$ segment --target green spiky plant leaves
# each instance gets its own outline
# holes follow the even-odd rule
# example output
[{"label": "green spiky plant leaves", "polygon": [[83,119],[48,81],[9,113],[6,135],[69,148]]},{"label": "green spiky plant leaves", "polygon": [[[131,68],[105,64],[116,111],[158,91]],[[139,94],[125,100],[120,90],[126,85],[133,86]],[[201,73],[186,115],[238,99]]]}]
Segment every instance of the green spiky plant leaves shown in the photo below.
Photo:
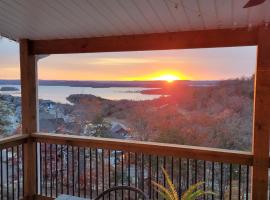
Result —
[{"label": "green spiky plant leaves", "polygon": [[152,181],[152,185],[153,184],[155,188],[154,189],[166,200],[191,200],[195,200],[204,195],[215,195],[215,193],[210,191],[204,191],[198,188],[205,183],[203,182],[199,182],[195,184],[190,186],[183,194],[181,198],[181,199],[180,198],[178,194],[175,186],[169,176],[166,170],[162,167],[162,171],[165,177],[166,182],[168,186],[168,188],[166,188],[162,185],[156,182]]}]

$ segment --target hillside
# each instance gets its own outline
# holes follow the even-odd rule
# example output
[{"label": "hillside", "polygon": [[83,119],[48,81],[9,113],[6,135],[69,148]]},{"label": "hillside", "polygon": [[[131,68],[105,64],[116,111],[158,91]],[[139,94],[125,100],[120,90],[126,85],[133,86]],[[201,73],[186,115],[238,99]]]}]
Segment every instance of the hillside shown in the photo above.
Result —
[{"label": "hillside", "polygon": [[[73,105],[66,105],[48,101],[41,101],[39,109],[40,115],[40,125],[41,131],[53,132],[57,133],[61,132],[80,135],[97,135],[101,137],[132,138],[138,140],[153,141],[191,145],[243,150],[250,150],[251,146],[253,91],[253,79],[239,79],[216,82],[199,83],[190,85],[185,82],[162,83],[163,85],[159,89],[147,90],[142,92],[152,94],[159,94],[164,95],[157,99],[144,101],[116,100],[103,99],[92,95],[73,94],[67,98]],[[13,123],[13,128],[4,129],[18,131],[18,128],[14,127],[14,119],[19,125],[20,98],[4,97],[4,94],[0,99],[1,103],[11,108],[9,112],[5,111],[8,116],[2,115],[0,116],[8,124],[9,117]],[[112,133],[115,125],[121,132]]]}]

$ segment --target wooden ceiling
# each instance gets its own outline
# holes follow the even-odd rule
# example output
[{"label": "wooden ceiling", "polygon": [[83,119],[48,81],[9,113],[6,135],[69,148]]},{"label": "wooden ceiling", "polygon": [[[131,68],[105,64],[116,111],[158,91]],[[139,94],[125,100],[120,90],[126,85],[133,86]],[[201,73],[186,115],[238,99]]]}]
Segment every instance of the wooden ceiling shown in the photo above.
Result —
[{"label": "wooden ceiling", "polygon": [[269,0],[258,6],[246,9],[242,7],[247,3],[247,0],[0,0],[0,34],[14,40],[25,38],[32,40],[60,39],[77,38],[82,38],[131,35],[157,33],[163,33],[187,31],[219,29],[224,29],[247,28],[247,30],[260,25],[266,25],[270,20],[270,0]]}]

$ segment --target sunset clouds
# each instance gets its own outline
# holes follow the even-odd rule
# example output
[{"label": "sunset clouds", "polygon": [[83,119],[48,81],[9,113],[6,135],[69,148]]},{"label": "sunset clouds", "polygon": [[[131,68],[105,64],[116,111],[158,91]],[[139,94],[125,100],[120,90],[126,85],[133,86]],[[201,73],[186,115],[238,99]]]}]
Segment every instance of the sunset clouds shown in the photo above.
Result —
[{"label": "sunset clouds", "polygon": [[[256,47],[241,47],[243,48],[205,49],[157,51],[133,52],[109,53],[78,54],[60,55],[52,55],[39,61],[38,65],[39,79],[64,80],[153,80],[165,74],[172,74],[184,79],[202,80],[225,79],[244,76],[250,76],[255,70]],[[0,79],[19,79],[19,53],[18,44],[5,39],[0,41]]]}]

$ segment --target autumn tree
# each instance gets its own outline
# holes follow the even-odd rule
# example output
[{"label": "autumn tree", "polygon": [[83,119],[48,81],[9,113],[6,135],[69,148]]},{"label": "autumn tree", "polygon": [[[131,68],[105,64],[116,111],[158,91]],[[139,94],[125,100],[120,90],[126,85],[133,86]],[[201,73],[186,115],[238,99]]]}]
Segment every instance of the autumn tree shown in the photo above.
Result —
[{"label": "autumn tree", "polygon": [[11,122],[9,116],[11,113],[12,112],[8,107],[7,103],[4,101],[0,100],[0,133],[1,135],[5,135],[8,134],[9,127],[11,124]]}]

